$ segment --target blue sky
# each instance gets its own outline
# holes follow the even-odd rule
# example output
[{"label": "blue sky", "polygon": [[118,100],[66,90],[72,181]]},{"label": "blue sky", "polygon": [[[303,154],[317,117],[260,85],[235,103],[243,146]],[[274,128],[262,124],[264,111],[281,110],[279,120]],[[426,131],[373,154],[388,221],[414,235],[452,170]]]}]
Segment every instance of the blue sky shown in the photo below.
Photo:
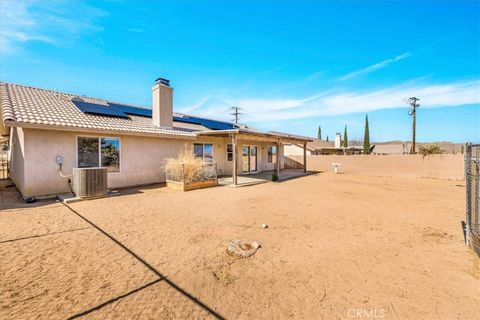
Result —
[{"label": "blue sky", "polygon": [[411,136],[411,124],[406,99],[414,94],[422,100],[418,115],[418,141],[480,141],[480,1],[156,1],[16,1],[2,0],[0,27],[1,41],[0,80],[149,106],[151,102],[151,87],[155,78],[161,76],[170,79],[175,89],[174,110],[228,120],[228,108],[233,105],[243,108],[243,121],[262,130],[274,130],[314,136],[321,124],[323,133],[331,138],[347,124],[350,139],[362,139],[365,113],[369,115],[371,139],[375,141],[400,139],[405,140]]}]

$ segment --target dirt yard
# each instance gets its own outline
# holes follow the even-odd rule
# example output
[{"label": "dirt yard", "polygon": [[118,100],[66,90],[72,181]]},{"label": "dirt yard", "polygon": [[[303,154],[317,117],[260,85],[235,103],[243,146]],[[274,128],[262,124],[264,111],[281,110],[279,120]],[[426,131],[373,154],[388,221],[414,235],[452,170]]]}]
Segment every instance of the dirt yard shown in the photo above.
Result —
[{"label": "dirt yard", "polygon": [[[59,203],[41,202],[34,205],[21,205],[11,188],[1,191],[0,236],[0,319],[60,319],[82,317],[88,319],[157,319],[222,317],[233,319],[478,319],[480,312],[480,260],[464,244],[461,222],[464,218],[464,182],[406,178],[387,178],[323,173],[280,183],[269,183],[241,188],[219,187],[182,193],[160,188],[122,190],[120,196],[71,204],[71,209]],[[227,243],[232,239],[255,240],[262,245],[255,255],[246,259],[235,259],[226,254]],[[260,228],[262,223],[269,224],[267,229]]]}]

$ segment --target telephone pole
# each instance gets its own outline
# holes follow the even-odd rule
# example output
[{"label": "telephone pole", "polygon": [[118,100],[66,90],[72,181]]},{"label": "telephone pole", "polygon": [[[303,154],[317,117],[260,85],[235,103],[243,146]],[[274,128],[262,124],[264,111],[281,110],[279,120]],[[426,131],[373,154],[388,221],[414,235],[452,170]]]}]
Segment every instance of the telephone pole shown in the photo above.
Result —
[{"label": "telephone pole", "polygon": [[241,108],[236,106],[234,106],[230,108],[231,113],[229,113],[235,117],[235,119],[233,120],[235,124],[238,124],[239,116],[243,114],[243,113],[240,112]]},{"label": "telephone pole", "polygon": [[412,131],[412,145],[410,153],[415,155],[416,151],[416,111],[420,104],[416,103],[421,99],[414,97],[410,97],[407,102],[411,105],[412,109],[409,111],[409,115],[413,116]]}]

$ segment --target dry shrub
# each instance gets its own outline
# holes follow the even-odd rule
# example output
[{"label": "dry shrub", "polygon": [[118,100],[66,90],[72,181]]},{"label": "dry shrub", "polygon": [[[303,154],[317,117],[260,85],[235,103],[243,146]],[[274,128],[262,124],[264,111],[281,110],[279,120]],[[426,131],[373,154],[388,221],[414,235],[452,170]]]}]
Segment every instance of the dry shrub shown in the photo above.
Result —
[{"label": "dry shrub", "polygon": [[167,180],[183,182],[188,183],[188,182],[204,180],[210,178],[210,170],[205,170],[206,165],[203,160],[203,159],[195,157],[192,151],[186,148],[185,150],[181,151],[179,155],[175,158],[169,158],[165,159],[163,167],[167,174]]}]

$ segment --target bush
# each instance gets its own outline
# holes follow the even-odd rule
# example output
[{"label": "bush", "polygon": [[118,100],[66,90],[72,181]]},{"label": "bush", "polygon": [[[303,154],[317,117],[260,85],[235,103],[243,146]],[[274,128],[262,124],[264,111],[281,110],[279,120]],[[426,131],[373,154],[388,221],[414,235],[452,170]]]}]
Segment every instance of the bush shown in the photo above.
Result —
[{"label": "bush", "polygon": [[278,176],[276,170],[273,174],[272,172],[272,181],[278,181]]},{"label": "bush", "polygon": [[423,155],[422,156],[422,158],[435,154],[442,154],[444,153],[442,149],[437,145],[428,145],[424,146],[421,146],[419,149],[419,154]]},{"label": "bush", "polygon": [[167,175],[167,180],[187,183],[195,181],[199,181],[211,179],[216,179],[216,168],[215,163],[205,163],[202,158],[195,157],[191,150],[185,149],[175,158],[167,158],[164,162],[163,167]]}]

